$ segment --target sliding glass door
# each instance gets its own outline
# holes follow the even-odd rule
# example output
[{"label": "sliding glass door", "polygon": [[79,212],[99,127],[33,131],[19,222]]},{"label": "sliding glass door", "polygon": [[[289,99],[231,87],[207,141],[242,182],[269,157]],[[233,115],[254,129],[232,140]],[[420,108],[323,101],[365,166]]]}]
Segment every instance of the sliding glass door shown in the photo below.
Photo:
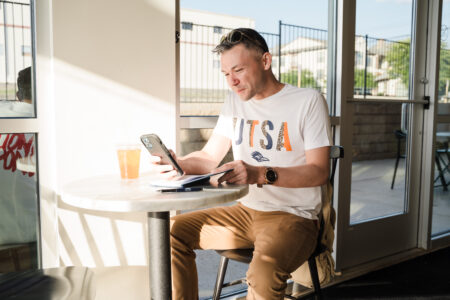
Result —
[{"label": "sliding glass door", "polygon": [[392,2],[360,0],[356,1],[345,1],[340,4],[340,30],[342,47],[338,53],[338,95],[341,99],[338,105],[338,115],[342,118],[337,132],[337,142],[344,146],[347,155],[340,166],[337,240],[336,269],[344,269],[407,250],[417,246],[421,164],[423,128],[423,116],[429,100],[423,86],[427,84],[427,70],[423,68],[430,36],[426,34],[431,31],[427,11],[437,9],[431,1],[406,1]]}]

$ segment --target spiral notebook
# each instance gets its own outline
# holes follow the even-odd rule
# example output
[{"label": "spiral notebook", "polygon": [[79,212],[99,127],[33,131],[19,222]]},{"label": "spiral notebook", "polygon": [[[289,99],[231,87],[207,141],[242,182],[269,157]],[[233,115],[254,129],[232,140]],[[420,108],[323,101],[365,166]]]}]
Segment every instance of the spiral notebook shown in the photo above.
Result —
[{"label": "spiral notebook", "polygon": [[228,170],[200,175],[183,175],[175,178],[171,180],[159,180],[151,182],[150,185],[156,187],[179,188],[196,186],[209,184],[209,181],[212,176],[215,176],[220,174],[224,174],[233,170],[234,169],[228,169]]}]

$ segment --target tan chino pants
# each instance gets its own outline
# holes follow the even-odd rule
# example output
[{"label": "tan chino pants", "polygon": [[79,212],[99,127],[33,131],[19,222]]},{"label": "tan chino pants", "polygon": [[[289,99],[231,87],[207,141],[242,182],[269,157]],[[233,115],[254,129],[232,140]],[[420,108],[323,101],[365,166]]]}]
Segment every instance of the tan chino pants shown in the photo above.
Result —
[{"label": "tan chino pants", "polygon": [[172,268],[173,288],[173,299],[198,300],[198,279],[195,261],[195,254],[194,249],[220,249],[255,248],[254,255],[247,272],[248,294],[247,299],[283,299],[286,283],[291,273],[299,267],[308,258],[315,248],[318,231],[317,222],[288,213],[279,211],[265,212],[250,209],[241,204],[228,207],[220,207],[207,209],[179,215],[172,218],[171,225]]}]

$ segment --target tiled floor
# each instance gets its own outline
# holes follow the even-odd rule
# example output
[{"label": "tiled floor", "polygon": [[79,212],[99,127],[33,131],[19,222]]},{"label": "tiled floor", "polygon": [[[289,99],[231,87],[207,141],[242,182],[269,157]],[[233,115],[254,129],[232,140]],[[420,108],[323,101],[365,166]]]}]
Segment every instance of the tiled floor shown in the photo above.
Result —
[{"label": "tiled floor", "polygon": [[[391,159],[380,160],[354,162],[352,168],[352,183],[351,222],[356,222],[402,212],[404,208],[405,182],[405,164],[401,159],[397,172],[394,188],[390,190],[394,170],[395,160]],[[217,269],[220,257],[213,251],[197,251],[197,262],[199,277],[199,281],[200,297],[204,298],[212,295],[212,291],[216,277]],[[433,234],[444,231],[450,230],[450,191],[443,191],[443,187],[434,187],[434,198],[432,230]],[[227,279],[235,279],[244,277],[247,269],[247,265],[235,262],[230,262],[227,273]],[[242,288],[242,286],[237,286],[226,289],[228,291]],[[450,172],[446,171],[446,180],[450,183]]]}]

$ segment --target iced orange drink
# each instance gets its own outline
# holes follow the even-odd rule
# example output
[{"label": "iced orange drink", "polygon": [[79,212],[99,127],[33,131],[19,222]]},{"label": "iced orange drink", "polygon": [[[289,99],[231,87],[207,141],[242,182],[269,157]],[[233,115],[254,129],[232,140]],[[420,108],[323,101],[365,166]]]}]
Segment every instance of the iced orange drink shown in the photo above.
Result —
[{"label": "iced orange drink", "polygon": [[139,146],[120,146],[117,150],[118,157],[121,175],[121,179],[133,179],[139,177],[140,154],[140,150]]}]

